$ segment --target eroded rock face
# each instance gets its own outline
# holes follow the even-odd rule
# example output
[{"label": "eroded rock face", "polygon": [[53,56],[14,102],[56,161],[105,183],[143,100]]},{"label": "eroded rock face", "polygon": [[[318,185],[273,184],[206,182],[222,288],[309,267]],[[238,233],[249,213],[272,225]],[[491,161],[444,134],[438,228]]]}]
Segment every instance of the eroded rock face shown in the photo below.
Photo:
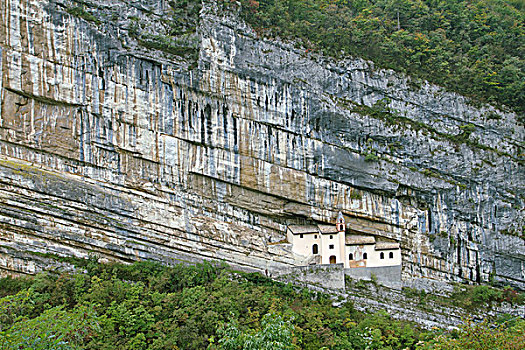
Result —
[{"label": "eroded rock face", "polygon": [[344,212],[350,229],[400,241],[403,254],[403,277],[461,281],[503,281],[525,289],[523,126],[518,124],[516,115],[487,106],[473,107],[466,99],[424,82],[417,84],[395,72],[375,69],[372,64],[358,59],[337,62],[293,48],[293,44],[261,39],[230,10],[226,11],[206,0],[198,17],[196,31],[171,40],[166,25],[172,18],[171,2],[160,0],[125,1],[5,0],[0,3],[1,100],[0,131],[0,267],[4,273],[32,273],[55,266],[53,256],[86,256],[92,251],[105,258],[126,261],[153,259],[168,262],[180,260],[220,259],[245,269],[278,273],[295,262],[287,244],[274,244],[284,239],[286,225],[334,221],[338,211]]}]

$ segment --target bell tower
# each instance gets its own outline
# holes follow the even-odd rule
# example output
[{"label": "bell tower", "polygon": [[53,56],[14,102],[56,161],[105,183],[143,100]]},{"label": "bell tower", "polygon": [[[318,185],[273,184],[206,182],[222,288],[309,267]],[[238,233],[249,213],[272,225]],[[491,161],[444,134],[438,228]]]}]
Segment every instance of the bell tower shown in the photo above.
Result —
[{"label": "bell tower", "polygon": [[344,232],[346,231],[346,227],[345,220],[341,212],[339,212],[338,215],[336,222],[336,228],[338,232]]}]

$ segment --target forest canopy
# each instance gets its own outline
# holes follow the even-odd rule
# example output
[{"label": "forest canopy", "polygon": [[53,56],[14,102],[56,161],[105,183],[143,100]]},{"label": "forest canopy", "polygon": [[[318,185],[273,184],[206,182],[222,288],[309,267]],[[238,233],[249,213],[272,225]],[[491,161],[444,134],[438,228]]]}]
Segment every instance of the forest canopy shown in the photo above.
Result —
[{"label": "forest canopy", "polygon": [[[525,341],[525,320],[511,315],[502,315],[494,322],[468,322],[453,331],[438,330],[426,331],[412,323],[393,319],[383,310],[369,315],[356,310],[350,301],[334,304],[334,296],[272,280],[260,274],[235,271],[227,266],[208,263],[193,265],[180,264],[170,267],[151,262],[139,262],[132,265],[112,264],[100,264],[94,258],[84,261],[76,259],[80,272],[59,274],[42,274],[32,277],[8,278],[0,279],[0,349],[50,349],[61,350],[84,349],[124,349],[135,350],[190,349],[227,350],[256,349],[294,350],[303,349],[383,349],[500,349],[519,350]],[[476,286],[451,302],[473,307],[495,303],[523,304],[524,296],[512,290],[497,290],[487,286]],[[405,294],[418,303],[435,296],[416,290],[405,290]],[[373,282],[359,281],[354,288],[378,288]],[[462,299],[469,296],[468,304]]]},{"label": "forest canopy", "polygon": [[525,113],[525,1],[518,0],[260,0],[241,0],[243,17],[261,35],[291,39],[308,51],[313,50],[339,59],[349,55],[370,60],[380,67],[407,73],[413,77],[423,79],[470,97],[477,102],[505,105],[520,114]]}]

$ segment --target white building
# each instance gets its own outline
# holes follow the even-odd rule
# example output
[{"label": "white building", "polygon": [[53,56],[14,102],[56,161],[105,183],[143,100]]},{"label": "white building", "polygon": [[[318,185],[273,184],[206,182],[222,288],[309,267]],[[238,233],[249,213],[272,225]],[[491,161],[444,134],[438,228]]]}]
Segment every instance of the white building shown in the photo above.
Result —
[{"label": "white building", "polygon": [[380,267],[401,265],[401,253],[399,243],[393,242],[376,242],[375,237],[371,236],[365,236],[347,235],[345,243],[346,249],[345,251],[348,264],[344,264],[346,268],[363,267]]},{"label": "white building", "polygon": [[292,225],[288,227],[287,234],[288,242],[292,244],[292,253],[305,258],[299,260],[305,265],[318,264],[330,264],[343,263],[345,268],[374,267],[397,266],[401,265],[401,253],[399,243],[395,242],[376,242],[375,236],[367,236],[347,234],[344,218],[340,212],[335,225]]}]

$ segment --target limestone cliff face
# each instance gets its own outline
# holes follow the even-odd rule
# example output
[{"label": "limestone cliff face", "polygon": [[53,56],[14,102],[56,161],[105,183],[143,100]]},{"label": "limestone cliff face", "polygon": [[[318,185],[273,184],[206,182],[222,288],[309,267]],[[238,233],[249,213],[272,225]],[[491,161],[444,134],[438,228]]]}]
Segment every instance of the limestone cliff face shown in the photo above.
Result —
[{"label": "limestone cliff face", "polygon": [[518,124],[516,115],[487,106],[474,106],[466,99],[424,82],[415,82],[391,71],[375,69],[371,63],[356,59],[337,62],[293,48],[293,44],[261,39],[237,17],[235,9],[227,11],[206,0],[195,23],[196,29],[171,40],[167,33],[173,11],[172,2],[161,0],[86,0],[3,0],[0,4],[0,104],[0,267],[4,273],[31,273],[63,264],[57,256],[86,256],[92,251],[105,258],[127,261],[153,259],[169,262],[180,260],[221,259],[244,269],[281,271],[295,262],[287,244],[280,244],[287,224],[333,222],[338,211],[343,211],[352,229],[401,242],[404,279],[424,277],[441,280],[504,281],[525,288],[523,126]]}]

